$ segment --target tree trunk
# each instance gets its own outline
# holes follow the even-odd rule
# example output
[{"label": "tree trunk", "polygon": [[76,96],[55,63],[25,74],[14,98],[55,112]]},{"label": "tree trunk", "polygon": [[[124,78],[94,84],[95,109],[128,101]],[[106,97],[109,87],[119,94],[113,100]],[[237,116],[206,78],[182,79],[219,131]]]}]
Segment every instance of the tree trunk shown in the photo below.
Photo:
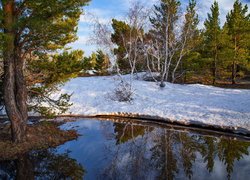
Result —
[{"label": "tree trunk", "polygon": [[15,31],[14,26],[15,22],[14,11],[14,0],[3,1],[4,21],[4,28],[5,26],[4,32],[5,36],[3,56],[4,62],[4,101],[6,112],[11,122],[12,138],[14,142],[19,143],[25,141],[26,137],[26,131],[27,111],[26,98],[27,96],[23,73],[23,68],[20,67],[23,66],[23,62],[17,62],[15,47]]},{"label": "tree trunk", "polygon": [[234,58],[232,66],[232,84],[236,84],[236,65],[237,51],[237,39],[235,35],[234,40]]},{"label": "tree trunk", "polygon": [[[15,66],[15,74],[16,92],[16,100],[17,106],[21,115],[23,120],[24,120],[25,124],[28,117],[27,102],[27,90],[25,78],[24,73],[24,60],[20,58],[19,59],[20,51],[18,48],[16,49]],[[19,46],[17,45],[19,44],[15,43],[17,48]]]},{"label": "tree trunk", "polygon": [[236,84],[236,64],[234,59],[232,66],[232,84]]},{"label": "tree trunk", "polygon": [[215,52],[213,66],[213,80],[212,84],[215,85],[216,84],[217,70],[217,50],[216,48]]}]

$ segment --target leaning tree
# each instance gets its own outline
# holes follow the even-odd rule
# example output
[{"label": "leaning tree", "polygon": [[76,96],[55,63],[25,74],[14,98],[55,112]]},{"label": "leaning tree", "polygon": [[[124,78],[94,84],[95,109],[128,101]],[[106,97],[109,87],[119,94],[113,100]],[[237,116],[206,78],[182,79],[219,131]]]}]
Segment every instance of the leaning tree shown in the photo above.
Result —
[{"label": "leaning tree", "polygon": [[0,47],[0,56],[3,60],[4,69],[3,84],[3,96],[6,112],[11,122],[12,137],[14,142],[18,143],[24,141],[26,136],[26,127],[28,115],[28,108],[27,103],[28,95],[26,81],[27,58],[32,56],[34,60],[46,54],[51,54],[55,52],[59,49],[63,49],[65,45],[76,40],[77,36],[76,35],[79,18],[82,13],[82,8],[90,0],[9,0],[0,0],[0,36],[1,40]]}]

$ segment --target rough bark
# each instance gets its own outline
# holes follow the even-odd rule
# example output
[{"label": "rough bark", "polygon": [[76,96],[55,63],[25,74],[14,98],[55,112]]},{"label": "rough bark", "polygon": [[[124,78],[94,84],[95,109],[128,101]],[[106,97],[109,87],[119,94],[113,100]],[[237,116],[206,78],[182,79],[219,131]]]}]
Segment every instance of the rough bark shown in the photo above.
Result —
[{"label": "rough bark", "polygon": [[3,1],[4,20],[4,24],[5,44],[3,53],[4,55],[3,60],[4,58],[4,100],[6,112],[11,122],[12,137],[13,141],[17,143],[25,141],[26,137],[26,129],[27,113],[27,109],[26,100],[27,96],[24,77],[23,72],[23,61],[17,62],[16,54],[15,41],[15,34],[14,23],[15,25],[14,0]]},{"label": "rough bark", "polygon": [[[24,122],[26,125],[26,121],[28,117],[27,108],[27,88],[24,73],[24,59],[19,58],[20,56],[20,50],[17,48],[15,52],[16,53],[15,62],[15,74],[16,92],[16,100],[17,106]],[[16,47],[18,47],[18,45],[19,44],[15,43]]]}]

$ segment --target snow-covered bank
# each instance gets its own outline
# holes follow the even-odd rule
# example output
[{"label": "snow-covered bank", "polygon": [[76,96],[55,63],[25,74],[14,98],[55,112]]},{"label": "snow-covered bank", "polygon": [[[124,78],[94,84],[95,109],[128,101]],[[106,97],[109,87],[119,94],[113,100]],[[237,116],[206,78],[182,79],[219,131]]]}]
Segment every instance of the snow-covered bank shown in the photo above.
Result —
[{"label": "snow-covered bank", "polygon": [[61,93],[73,93],[71,100],[73,104],[66,114],[83,115],[87,116],[100,115],[106,115],[120,113],[129,113],[143,115],[156,116],[174,121],[184,122],[187,123],[191,121],[199,122],[204,124],[220,126],[235,127],[235,128],[240,127],[250,131],[250,90],[238,90],[218,88],[210,86],[200,85],[180,85],[167,83],[164,89],[159,88],[154,82],[149,82],[138,80],[133,81],[133,87],[135,91],[134,100],[130,103],[113,101],[109,97],[110,93],[114,90],[116,82],[114,77],[86,77],[73,79],[62,87],[61,88]]}]

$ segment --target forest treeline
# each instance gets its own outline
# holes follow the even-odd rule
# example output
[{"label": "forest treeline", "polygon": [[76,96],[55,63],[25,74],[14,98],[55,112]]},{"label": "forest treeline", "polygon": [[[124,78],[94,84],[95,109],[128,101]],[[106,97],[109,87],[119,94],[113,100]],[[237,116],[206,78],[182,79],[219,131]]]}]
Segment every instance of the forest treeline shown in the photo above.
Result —
[{"label": "forest treeline", "polygon": [[[148,9],[138,2],[132,4],[124,21],[113,19],[111,23],[104,26],[100,26],[95,35],[99,42],[100,48],[89,56],[85,56],[83,50],[68,51],[58,54],[53,57],[40,58],[35,61],[31,61],[30,67],[41,73],[41,70],[47,76],[46,83],[57,84],[63,82],[72,77],[94,73],[99,75],[117,73],[117,69],[121,74],[144,72],[150,72],[152,76],[158,73],[157,77],[152,77],[160,81],[166,81],[178,83],[202,83],[207,84],[226,83],[230,83],[234,84],[244,79],[248,80],[250,75],[250,15],[248,10],[248,6],[243,4],[240,0],[236,0],[233,7],[228,13],[224,24],[221,23],[220,14],[220,8],[218,2],[214,1],[204,22],[200,22],[196,0],[190,0],[188,5],[183,12],[180,1],[176,0],[160,0],[160,3],[155,5],[152,9]],[[111,32],[104,35],[101,31],[105,31],[105,26],[111,26]],[[47,62],[48,58],[54,59]],[[27,57],[33,59],[37,57]],[[107,52],[108,49],[112,53]]]},{"label": "forest treeline", "polygon": [[[243,4],[240,0],[235,1],[233,7],[228,13],[224,24],[221,23],[220,14],[220,7],[216,0],[212,5],[203,26],[197,13],[197,5],[195,0],[190,0],[186,10],[182,13],[180,0],[161,0],[159,4],[155,5],[153,9],[149,10],[145,9],[142,4],[133,4],[130,9],[127,15],[126,20],[122,21],[115,19],[112,20],[112,25],[111,35],[105,39],[100,36],[104,36],[105,26],[97,26],[96,34],[98,39],[97,42],[107,47],[113,42],[110,50],[114,55],[121,73],[133,73],[143,71],[157,72],[159,75],[158,79],[162,81],[179,82],[199,82],[207,84],[214,84],[218,82],[230,82],[234,85],[237,81],[249,76],[250,64],[250,16],[248,10],[248,6]],[[106,40],[110,37],[110,41]]]}]

